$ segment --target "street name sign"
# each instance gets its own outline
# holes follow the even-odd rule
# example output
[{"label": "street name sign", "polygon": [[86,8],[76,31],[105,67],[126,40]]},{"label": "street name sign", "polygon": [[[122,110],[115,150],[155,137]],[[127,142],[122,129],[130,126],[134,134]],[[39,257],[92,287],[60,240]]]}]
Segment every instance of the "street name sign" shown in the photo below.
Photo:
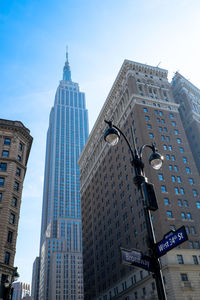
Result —
[{"label": "street name sign", "polygon": [[152,272],[153,271],[153,267],[151,259],[149,256],[143,255],[141,251],[133,250],[129,250],[122,248],[121,247],[121,252],[122,262],[123,264],[132,265],[139,267]]},{"label": "street name sign", "polygon": [[182,226],[182,227],[175,231],[171,231],[167,233],[161,241],[157,243],[156,244],[157,253],[158,257],[160,257],[167,253],[169,251],[187,240],[188,240],[188,237],[185,228],[185,226]]}]

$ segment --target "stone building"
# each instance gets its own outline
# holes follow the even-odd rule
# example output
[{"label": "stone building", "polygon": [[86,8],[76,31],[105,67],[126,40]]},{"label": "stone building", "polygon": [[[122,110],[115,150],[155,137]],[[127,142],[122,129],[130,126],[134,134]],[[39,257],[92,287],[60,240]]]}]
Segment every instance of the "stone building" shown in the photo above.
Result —
[{"label": "stone building", "polygon": [[83,241],[83,263],[85,299],[101,300],[112,299],[134,300],[139,299],[157,299],[155,282],[150,272],[135,268],[122,265],[121,261],[120,248],[140,250],[147,255],[147,233],[141,196],[133,182],[134,170],[130,163],[131,156],[126,143],[122,137],[117,145],[111,148],[105,143],[103,136],[107,126],[103,120],[110,120],[123,131],[130,143],[132,143],[132,130],[138,147],[147,144],[155,143],[158,150],[165,158],[162,168],[156,171],[149,166],[148,159],[151,153],[147,148],[143,154],[146,176],[154,185],[159,209],[151,214],[157,242],[161,240],[168,231],[175,230],[184,225],[188,235],[188,240],[162,257],[163,271],[168,300],[182,299],[193,300],[199,298],[200,290],[198,283],[200,246],[200,228],[199,224],[200,212],[200,196],[199,176],[181,120],[179,110],[179,106],[174,100],[167,77],[168,73],[166,70],[131,61],[125,60],[113,85],[90,135],[87,143],[79,159],[82,209]]},{"label": "stone building", "polygon": [[16,243],[20,210],[23,183],[26,171],[28,159],[32,143],[32,138],[30,135],[30,131],[19,121],[13,121],[0,119],[0,299],[3,298],[5,281],[12,282],[16,268],[14,268],[14,260],[16,248]]}]

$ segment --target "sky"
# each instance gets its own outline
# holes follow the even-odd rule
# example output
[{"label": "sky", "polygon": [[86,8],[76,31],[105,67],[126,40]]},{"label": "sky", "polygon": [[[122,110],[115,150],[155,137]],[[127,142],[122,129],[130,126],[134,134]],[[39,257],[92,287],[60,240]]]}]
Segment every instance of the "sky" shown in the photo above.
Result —
[{"label": "sky", "polygon": [[169,70],[169,81],[177,70],[200,89],[199,75],[200,59],[200,0],[192,0],[93,0],[0,0],[0,118],[22,121],[25,126],[29,128],[34,139],[28,163],[22,198],[15,262],[20,276],[19,281],[31,283],[33,261],[39,253],[39,248],[42,202],[46,137],[50,110],[53,105],[55,93],[62,76],[62,72],[65,61],[66,45],[69,49],[69,59],[72,75],[72,80],[79,83],[80,88],[86,95],[86,101],[89,117],[89,124],[90,132],[96,120],[122,64],[125,59],[160,67]]}]

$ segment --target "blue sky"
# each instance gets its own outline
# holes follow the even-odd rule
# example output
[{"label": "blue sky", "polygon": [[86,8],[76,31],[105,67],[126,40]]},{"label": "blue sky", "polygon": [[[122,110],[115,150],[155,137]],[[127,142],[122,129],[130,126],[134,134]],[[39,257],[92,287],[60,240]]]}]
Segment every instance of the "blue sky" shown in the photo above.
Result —
[{"label": "blue sky", "polygon": [[39,245],[42,198],[46,135],[48,124],[49,113],[54,101],[55,91],[62,77],[62,70],[64,65],[66,44],[69,48],[69,57],[72,73],[72,80],[79,83],[81,90],[86,93],[86,99],[91,129],[105,100],[124,59],[128,59],[155,66],[160,63],[159,67],[169,69],[169,80],[173,76],[173,72],[178,71],[200,88],[199,78],[200,28],[200,0],[126,0],[122,1],[116,0],[47,0],[0,0],[0,99],[1,111],[0,118],[21,121],[29,128],[34,139],[25,180],[23,194],[15,263],[21,276],[19,281],[31,282],[32,264],[39,251]]}]

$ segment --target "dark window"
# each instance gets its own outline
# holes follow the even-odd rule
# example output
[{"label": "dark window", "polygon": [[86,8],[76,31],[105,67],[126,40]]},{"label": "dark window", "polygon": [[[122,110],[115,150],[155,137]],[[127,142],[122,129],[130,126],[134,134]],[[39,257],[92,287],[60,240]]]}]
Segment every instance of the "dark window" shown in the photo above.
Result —
[{"label": "dark window", "polygon": [[183,256],[181,255],[177,255],[177,259],[179,264],[184,264]]},{"label": "dark window", "polygon": [[3,150],[2,153],[2,157],[8,157],[9,155],[9,151],[5,150]]},{"label": "dark window", "polygon": [[5,252],[5,256],[4,263],[7,265],[9,265],[10,259],[10,253],[9,252]]},{"label": "dark window", "polygon": [[0,178],[0,186],[4,186],[5,178],[1,177]]},{"label": "dark window", "polygon": [[5,138],[4,141],[4,145],[10,145],[11,143],[11,139],[9,138]]},{"label": "dark window", "polygon": [[21,156],[19,154],[17,157],[18,162],[19,161],[21,161]]},{"label": "dark window", "polygon": [[21,175],[21,169],[17,167],[16,171],[16,175],[19,176]]},{"label": "dark window", "polygon": [[181,275],[181,280],[184,281],[188,281],[188,277],[186,273],[179,274]]},{"label": "dark window", "polygon": [[8,243],[12,243],[13,237],[13,232],[12,231],[8,231],[7,241]]},{"label": "dark window", "polygon": [[6,171],[7,169],[7,164],[5,163],[0,163],[0,171]]},{"label": "dark window", "polygon": [[21,152],[23,150],[23,146],[22,143],[19,143],[19,148],[18,148]]},{"label": "dark window", "polygon": [[2,199],[2,193],[0,193],[0,203]]},{"label": "dark window", "polygon": [[17,199],[18,198],[14,197],[12,199],[12,205],[13,207],[17,207]]},{"label": "dark window", "polygon": [[198,265],[199,263],[198,264],[198,259],[196,255],[193,255],[193,260],[194,264]]},{"label": "dark window", "polygon": [[14,186],[14,190],[19,191],[19,183],[17,182],[15,182]]},{"label": "dark window", "polygon": [[11,213],[10,216],[10,221],[9,219],[10,224],[14,224],[15,222],[15,214]]}]

